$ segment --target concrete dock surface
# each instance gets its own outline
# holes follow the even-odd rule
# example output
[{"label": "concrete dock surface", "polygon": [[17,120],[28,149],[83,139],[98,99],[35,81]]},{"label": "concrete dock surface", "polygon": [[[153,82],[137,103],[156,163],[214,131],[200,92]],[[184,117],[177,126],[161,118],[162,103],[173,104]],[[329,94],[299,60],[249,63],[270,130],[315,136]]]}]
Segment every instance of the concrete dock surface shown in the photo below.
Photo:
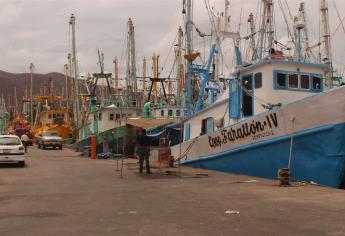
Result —
[{"label": "concrete dock surface", "polygon": [[[23,235],[45,235],[199,235],[325,235],[336,236],[345,235],[345,191],[323,187],[303,184],[292,187],[278,187],[277,181],[189,168],[181,168],[181,174],[179,178],[178,169],[152,168],[153,175],[138,174],[136,159],[124,159],[122,172],[117,170],[117,160],[94,160],[80,156],[72,150],[40,150],[35,146],[29,148],[26,168],[16,168],[6,165],[0,167],[0,236]],[[122,169],[120,160],[118,168]]]}]

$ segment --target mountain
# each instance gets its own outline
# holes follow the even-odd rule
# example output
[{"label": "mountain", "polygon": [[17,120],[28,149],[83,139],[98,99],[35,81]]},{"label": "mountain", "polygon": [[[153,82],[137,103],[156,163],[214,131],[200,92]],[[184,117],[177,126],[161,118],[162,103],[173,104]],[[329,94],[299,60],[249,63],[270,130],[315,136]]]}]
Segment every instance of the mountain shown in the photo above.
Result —
[{"label": "mountain", "polygon": [[[19,113],[22,111],[22,101],[24,97],[26,88],[29,97],[30,93],[30,73],[11,73],[0,70],[0,96],[3,94],[5,98],[8,110],[12,110],[15,106],[15,101],[16,101],[14,92],[16,87],[17,101],[17,109]],[[44,74],[33,73],[33,96],[42,95],[65,95],[65,86],[66,78],[64,74],[53,72]]]}]

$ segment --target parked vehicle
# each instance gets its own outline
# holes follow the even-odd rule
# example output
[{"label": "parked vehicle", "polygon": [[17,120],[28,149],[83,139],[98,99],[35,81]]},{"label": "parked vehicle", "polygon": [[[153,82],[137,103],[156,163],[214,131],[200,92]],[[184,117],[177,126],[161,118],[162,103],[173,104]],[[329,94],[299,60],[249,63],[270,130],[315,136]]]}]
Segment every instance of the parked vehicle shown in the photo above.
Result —
[{"label": "parked vehicle", "polygon": [[0,163],[17,163],[20,167],[24,167],[25,165],[25,150],[20,138],[15,135],[0,135]]},{"label": "parked vehicle", "polygon": [[56,131],[46,131],[44,132],[43,132],[36,137],[37,138],[38,148],[46,149],[46,147],[52,147],[54,150],[57,146],[61,151],[63,144],[63,140]]},{"label": "parked vehicle", "polygon": [[21,135],[22,135],[26,133],[28,136],[29,137],[28,146],[32,146],[33,144],[33,134],[29,129],[25,128],[17,128],[15,131],[15,135],[17,135],[20,139]]}]

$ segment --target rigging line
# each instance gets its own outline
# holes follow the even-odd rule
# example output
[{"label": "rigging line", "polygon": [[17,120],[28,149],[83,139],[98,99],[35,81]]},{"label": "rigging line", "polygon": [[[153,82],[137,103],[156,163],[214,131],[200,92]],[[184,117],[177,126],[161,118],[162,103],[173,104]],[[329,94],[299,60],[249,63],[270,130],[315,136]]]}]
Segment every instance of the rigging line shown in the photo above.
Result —
[{"label": "rigging line", "polygon": [[[211,13],[209,4],[209,0],[204,0],[205,5],[208,12],[209,17],[215,32],[216,39],[219,43],[217,48],[218,50],[218,54],[219,52],[222,58],[223,59],[224,59],[224,55],[222,51],[222,48],[220,46],[220,38],[219,34],[217,30],[217,28]],[[227,64],[226,66],[227,70],[230,71],[228,67],[227,69]]]},{"label": "rigging line", "polygon": [[345,28],[341,19],[337,6],[335,0],[333,0],[334,5],[338,18],[340,22],[340,24],[342,27],[344,34],[345,32]]},{"label": "rigging line", "polygon": [[162,66],[162,69],[160,73],[158,74],[162,73],[166,64],[172,50],[172,48],[173,48],[178,36],[178,31],[173,42],[170,48],[167,56]]},{"label": "rigging line", "polygon": [[345,21],[345,17],[343,17],[341,21],[337,26],[334,31],[331,35],[331,37],[335,37],[334,36],[337,32],[341,25],[342,27],[343,23],[344,19]]},{"label": "rigging line", "polygon": [[256,13],[257,15],[255,19],[255,23],[256,29],[258,29],[255,36],[254,35],[256,44],[255,46],[257,50],[259,46],[260,34],[257,33],[259,32],[261,28],[261,24],[260,20],[262,17],[262,7],[261,0],[258,0],[257,13]]},{"label": "rigging line", "polygon": [[283,14],[284,20],[286,24],[289,36],[290,36],[293,43],[294,45],[295,41],[294,43],[294,38],[291,32],[288,22],[286,15],[284,11],[283,4],[282,6],[281,0],[278,1],[278,2],[280,9]]},{"label": "rigging line", "polygon": [[290,10],[290,8],[287,2],[287,0],[285,0],[285,3],[287,7],[289,13],[290,19],[293,23],[293,19],[294,19]]},{"label": "rigging line", "polygon": [[175,59],[169,74],[167,78],[171,78],[171,75],[174,70],[174,67],[179,65],[176,65],[176,57]]},{"label": "rigging line", "polygon": [[123,59],[125,50],[125,45],[127,41],[127,33],[128,35],[127,28],[127,24],[124,33],[125,31],[125,33],[122,46],[121,51],[120,60],[120,64],[119,73],[120,75],[123,69],[124,61]]},{"label": "rigging line", "polygon": [[[262,99],[258,97],[253,94],[249,93],[249,91],[248,91],[239,83],[238,79],[236,80],[240,88],[248,94],[248,95],[252,97],[256,100],[261,104],[263,105],[267,105],[270,104],[266,102]],[[214,20],[213,19],[212,17],[211,20],[212,23],[215,28],[216,29],[215,24]],[[220,46],[219,48],[219,54],[220,52],[223,57],[223,54]],[[219,38],[218,32],[215,29],[216,36]],[[209,13],[210,16],[209,7],[208,9],[207,4],[205,4],[207,9]],[[209,0],[204,0],[204,2],[209,4]],[[230,70],[227,65],[226,63],[225,66],[226,67],[229,72]],[[240,72],[239,70],[238,75],[239,77]]]}]

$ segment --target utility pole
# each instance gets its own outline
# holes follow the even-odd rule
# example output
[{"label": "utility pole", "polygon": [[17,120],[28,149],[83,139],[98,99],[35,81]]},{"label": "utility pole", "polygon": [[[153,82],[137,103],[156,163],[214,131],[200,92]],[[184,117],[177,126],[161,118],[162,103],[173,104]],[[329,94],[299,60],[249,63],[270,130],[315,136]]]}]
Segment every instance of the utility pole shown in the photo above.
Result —
[{"label": "utility pole", "polygon": [[33,115],[33,78],[34,68],[34,64],[32,63],[31,62],[29,67],[30,71],[30,118],[31,124],[34,120]]},{"label": "utility pole", "polygon": [[[70,20],[69,23],[72,29],[72,51],[71,60],[73,65],[74,77],[75,98],[75,102],[74,100],[75,106],[74,113],[75,115],[77,130],[80,128],[80,115],[79,98],[80,90],[79,92],[78,72],[77,58],[76,47],[75,25],[76,20],[74,14],[71,14]],[[79,139],[77,136],[77,140]]]},{"label": "utility pole", "polygon": [[322,23],[322,30],[324,50],[325,53],[323,58],[321,59],[324,63],[329,65],[329,71],[326,75],[326,84],[329,88],[333,87],[332,78],[332,61],[331,48],[331,44],[329,26],[328,9],[328,5],[326,0],[320,0],[320,7]]}]

